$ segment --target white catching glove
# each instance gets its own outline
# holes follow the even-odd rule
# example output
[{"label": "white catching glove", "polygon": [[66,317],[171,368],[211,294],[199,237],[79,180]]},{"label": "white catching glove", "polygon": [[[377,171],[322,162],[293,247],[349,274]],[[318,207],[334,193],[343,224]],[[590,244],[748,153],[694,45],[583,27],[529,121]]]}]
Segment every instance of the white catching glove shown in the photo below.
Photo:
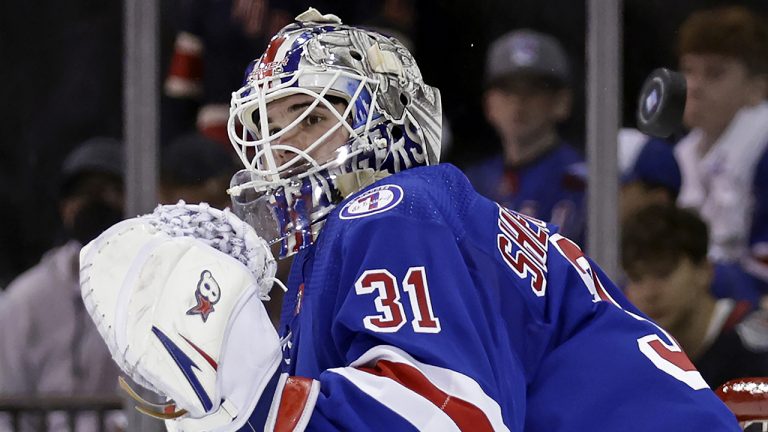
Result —
[{"label": "white catching glove", "polygon": [[[244,222],[226,210],[220,211],[204,205],[187,205],[182,202],[174,206],[160,206],[151,214],[119,222],[82,249],[80,256],[81,291],[85,305],[116,362],[124,372],[139,384],[175,402],[178,411],[170,404],[153,413],[160,418],[175,418],[173,428],[184,431],[233,431],[242,426],[277,369],[281,356],[280,342],[261,301],[265,299],[275,279],[276,264],[267,244]],[[145,406],[140,411],[153,411]]]}]

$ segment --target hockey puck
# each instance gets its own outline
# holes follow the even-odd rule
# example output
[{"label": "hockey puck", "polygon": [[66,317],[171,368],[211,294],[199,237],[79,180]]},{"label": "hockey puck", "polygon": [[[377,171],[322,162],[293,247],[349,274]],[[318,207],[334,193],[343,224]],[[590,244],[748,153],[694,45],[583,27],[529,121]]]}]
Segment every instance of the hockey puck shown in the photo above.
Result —
[{"label": "hockey puck", "polygon": [[682,128],[682,121],[686,98],[686,82],[683,74],[664,68],[658,68],[651,73],[645,81],[641,90],[637,110],[637,128],[644,133],[657,137],[667,137]]}]

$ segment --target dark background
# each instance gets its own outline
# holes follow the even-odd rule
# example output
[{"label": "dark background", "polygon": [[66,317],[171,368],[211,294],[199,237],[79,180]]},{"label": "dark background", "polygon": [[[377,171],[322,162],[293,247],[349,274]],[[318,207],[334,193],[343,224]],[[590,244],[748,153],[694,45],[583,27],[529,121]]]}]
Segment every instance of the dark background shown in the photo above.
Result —
[{"label": "dark background", "polygon": [[[59,167],[64,156],[79,143],[93,135],[122,136],[122,1],[70,0],[63,2],[31,0],[0,2],[0,204],[0,288],[21,271],[36,263],[42,253],[62,238],[56,204]],[[462,166],[497,150],[496,136],[483,119],[480,103],[485,50],[491,40],[509,30],[525,27],[551,33],[561,41],[572,59],[576,98],[573,118],[563,126],[563,134],[581,149],[584,141],[584,77],[586,12],[583,2],[572,0],[449,0],[441,1],[416,1],[415,53],[427,82],[441,89],[446,114],[455,137],[446,161]],[[625,126],[633,126],[635,97],[644,78],[654,67],[675,67],[675,29],[692,10],[723,4],[744,4],[766,14],[768,5],[765,0],[742,1],[686,0],[628,0],[624,2],[623,117]],[[183,12],[195,6],[196,0],[161,0],[161,77],[165,75],[174,35]],[[320,11],[338,13],[346,23],[357,24],[371,20],[377,0],[312,2]],[[308,1],[283,2],[298,14]],[[261,52],[251,52],[247,58],[256,58]],[[239,88],[240,82],[232,82],[230,88]],[[166,129],[163,141],[170,137]]]}]

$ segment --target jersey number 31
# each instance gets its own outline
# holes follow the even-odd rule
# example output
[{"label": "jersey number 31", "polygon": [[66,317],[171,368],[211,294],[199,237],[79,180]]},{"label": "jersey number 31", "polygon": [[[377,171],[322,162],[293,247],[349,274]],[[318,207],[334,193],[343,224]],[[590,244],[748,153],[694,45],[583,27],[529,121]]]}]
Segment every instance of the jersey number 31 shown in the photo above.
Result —
[{"label": "jersey number 31", "polygon": [[[363,321],[365,328],[375,332],[393,333],[399,330],[406,322],[405,310],[401,301],[400,286],[396,278],[386,269],[366,270],[357,280],[355,284],[355,290],[358,295],[377,293],[375,304],[378,315],[366,316]],[[411,323],[414,331],[420,333],[437,333],[441,331],[440,320],[434,315],[424,266],[410,267],[402,282],[403,290],[408,293],[412,312],[414,318]]]}]

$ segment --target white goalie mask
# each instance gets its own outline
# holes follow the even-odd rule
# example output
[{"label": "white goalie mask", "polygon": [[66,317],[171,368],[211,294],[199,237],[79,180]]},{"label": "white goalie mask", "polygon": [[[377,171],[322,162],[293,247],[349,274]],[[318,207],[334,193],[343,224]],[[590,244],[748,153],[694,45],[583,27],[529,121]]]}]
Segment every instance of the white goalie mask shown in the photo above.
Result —
[{"label": "white goalie mask", "polygon": [[280,256],[285,257],[311,244],[325,217],[345,196],[368,184],[360,178],[376,179],[411,167],[436,164],[440,153],[441,129],[441,104],[439,91],[425,84],[413,57],[397,40],[371,31],[345,26],[333,15],[321,15],[311,8],[272,38],[264,54],[248,67],[245,86],[232,94],[228,134],[245,168],[233,177],[230,190],[234,212],[253,226],[261,236],[271,244],[282,240]]}]

